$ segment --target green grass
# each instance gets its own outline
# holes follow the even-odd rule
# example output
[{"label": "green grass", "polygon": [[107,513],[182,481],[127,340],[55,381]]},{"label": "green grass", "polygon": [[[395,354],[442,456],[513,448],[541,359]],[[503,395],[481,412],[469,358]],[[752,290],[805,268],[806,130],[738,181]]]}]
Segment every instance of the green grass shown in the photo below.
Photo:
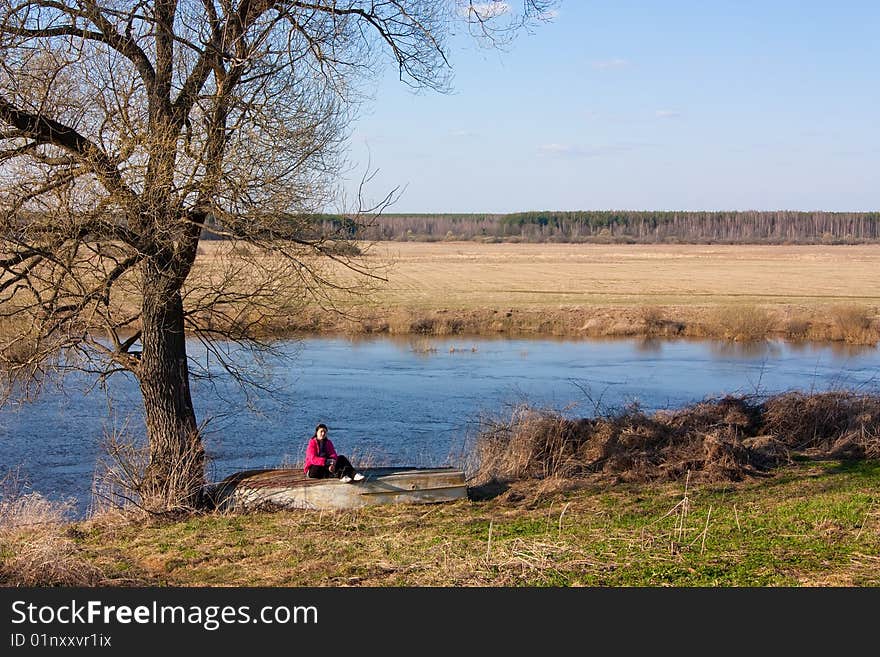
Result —
[{"label": "green grass", "polygon": [[[685,501],[684,482],[641,486],[586,482],[518,482],[506,493],[486,501],[465,500],[439,505],[376,506],[349,512],[284,511],[235,515],[207,514],[179,521],[103,522],[96,518],[65,529],[73,537],[79,557],[101,569],[111,586],[116,576],[128,584],[191,586],[633,586],[880,586],[880,462],[800,461],[769,478],[719,484],[689,483]],[[0,543],[0,559],[9,559],[9,547]]]}]

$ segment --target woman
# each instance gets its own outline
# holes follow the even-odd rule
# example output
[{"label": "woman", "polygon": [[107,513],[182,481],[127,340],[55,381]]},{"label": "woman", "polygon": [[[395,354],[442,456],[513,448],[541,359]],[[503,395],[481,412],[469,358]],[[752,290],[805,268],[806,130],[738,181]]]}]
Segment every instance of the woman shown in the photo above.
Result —
[{"label": "woman", "polygon": [[337,454],[333,444],[327,436],[328,429],[324,423],[316,425],[315,433],[308,442],[304,466],[308,478],[323,478],[336,477],[345,483],[364,480],[364,475],[356,471],[346,457]]}]

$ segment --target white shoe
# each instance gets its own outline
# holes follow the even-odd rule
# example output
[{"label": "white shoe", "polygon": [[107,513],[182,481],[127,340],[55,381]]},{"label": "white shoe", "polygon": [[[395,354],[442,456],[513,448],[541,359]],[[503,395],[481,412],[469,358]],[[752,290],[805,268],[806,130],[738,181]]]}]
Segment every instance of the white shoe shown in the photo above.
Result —
[{"label": "white shoe", "polygon": [[352,482],[352,477],[348,476],[344,476],[340,478],[340,481],[344,483],[348,483]]},{"label": "white shoe", "polygon": [[353,478],[354,481],[361,481],[364,479],[364,475],[361,473],[356,473]]}]

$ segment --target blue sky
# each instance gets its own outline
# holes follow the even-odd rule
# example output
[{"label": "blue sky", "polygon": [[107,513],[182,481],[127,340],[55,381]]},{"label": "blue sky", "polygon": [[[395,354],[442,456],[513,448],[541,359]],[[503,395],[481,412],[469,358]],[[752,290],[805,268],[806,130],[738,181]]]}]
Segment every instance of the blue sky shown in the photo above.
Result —
[{"label": "blue sky", "polygon": [[556,19],[519,36],[504,52],[481,49],[470,40],[456,37],[449,52],[454,75],[451,93],[413,92],[399,81],[393,68],[376,84],[374,100],[365,105],[352,128],[348,157],[351,168],[349,192],[368,166],[377,172],[366,189],[367,200],[376,200],[396,186],[403,192],[390,212],[507,212],[544,209],[723,210],[802,210],[863,211],[880,209],[880,1],[675,1],[561,1]]}]

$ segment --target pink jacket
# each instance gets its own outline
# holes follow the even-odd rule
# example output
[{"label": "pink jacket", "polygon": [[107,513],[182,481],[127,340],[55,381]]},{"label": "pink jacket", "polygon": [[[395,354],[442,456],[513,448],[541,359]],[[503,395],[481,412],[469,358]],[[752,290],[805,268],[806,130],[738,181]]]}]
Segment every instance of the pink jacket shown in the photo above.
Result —
[{"label": "pink jacket", "polygon": [[[318,440],[313,436],[309,441],[306,451],[304,466],[304,471],[308,472],[309,466],[314,465],[325,466],[326,457],[318,456]],[[326,445],[325,450],[326,454],[331,458],[337,458],[337,453],[332,442],[329,438],[325,438]]]}]

